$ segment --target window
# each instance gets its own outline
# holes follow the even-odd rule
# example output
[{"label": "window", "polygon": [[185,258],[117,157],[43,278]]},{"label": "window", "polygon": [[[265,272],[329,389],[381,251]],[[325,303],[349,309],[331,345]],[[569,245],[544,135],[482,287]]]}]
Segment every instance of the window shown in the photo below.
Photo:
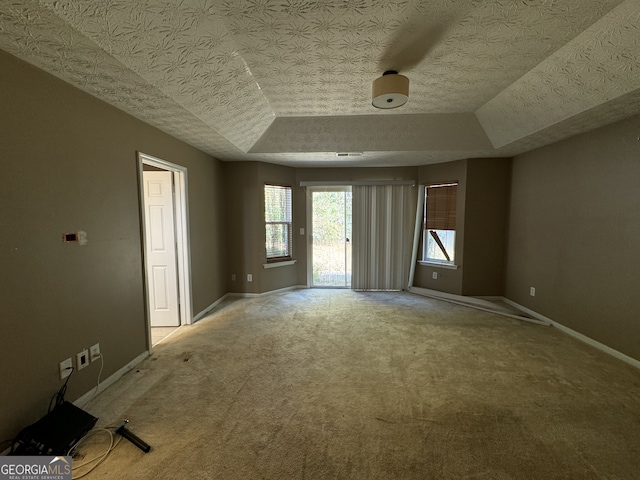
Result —
[{"label": "window", "polygon": [[455,242],[457,183],[452,182],[443,184],[425,186],[425,199],[423,241],[423,261],[454,265],[455,255]]},{"label": "window", "polygon": [[267,262],[276,262],[280,261],[291,260],[292,254],[292,198],[290,186],[284,186],[265,184],[265,216],[266,238],[266,254]]}]

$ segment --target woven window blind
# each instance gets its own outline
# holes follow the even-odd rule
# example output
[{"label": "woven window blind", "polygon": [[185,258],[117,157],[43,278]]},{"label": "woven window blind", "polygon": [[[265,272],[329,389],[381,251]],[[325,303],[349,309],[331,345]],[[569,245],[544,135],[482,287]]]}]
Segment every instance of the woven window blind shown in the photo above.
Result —
[{"label": "woven window blind", "polygon": [[457,184],[447,184],[445,185],[434,185],[426,187],[426,229],[431,230],[456,230],[456,212],[457,190]]}]

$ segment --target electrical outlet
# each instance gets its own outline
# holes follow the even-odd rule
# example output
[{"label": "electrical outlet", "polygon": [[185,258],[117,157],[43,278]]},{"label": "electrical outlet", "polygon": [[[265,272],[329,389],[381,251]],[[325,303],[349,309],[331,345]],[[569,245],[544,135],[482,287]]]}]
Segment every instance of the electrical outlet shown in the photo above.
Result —
[{"label": "electrical outlet", "polygon": [[432,279],[438,279],[438,272],[434,272],[436,271],[432,272]]},{"label": "electrical outlet", "polygon": [[89,353],[87,349],[84,349],[84,350],[77,354],[77,360],[76,362],[77,370],[81,370],[87,366],[89,365]]},{"label": "electrical outlet", "polygon": [[72,362],[72,358],[70,357],[59,364],[60,375],[60,379],[64,379],[71,375],[73,366]]},{"label": "electrical outlet", "polygon": [[252,282],[252,274],[247,274],[247,280],[248,282]]},{"label": "electrical outlet", "polygon": [[536,291],[535,287],[530,287],[530,296],[535,297],[536,293]]},{"label": "electrical outlet", "polygon": [[100,347],[99,343],[96,343],[96,344],[90,347],[90,362],[94,362],[95,361],[101,356],[100,351]]},{"label": "electrical outlet", "polygon": [[236,274],[231,274],[231,279],[232,281],[236,281]]}]

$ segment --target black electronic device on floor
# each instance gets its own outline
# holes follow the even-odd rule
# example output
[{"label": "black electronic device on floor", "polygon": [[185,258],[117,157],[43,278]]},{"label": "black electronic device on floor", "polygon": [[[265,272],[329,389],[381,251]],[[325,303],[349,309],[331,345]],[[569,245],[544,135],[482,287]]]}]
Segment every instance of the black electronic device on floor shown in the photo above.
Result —
[{"label": "black electronic device on floor", "polygon": [[123,423],[115,429],[115,433],[119,434],[132,443],[140,449],[145,453],[148,453],[152,448],[145,442],[130,431],[125,427],[129,422],[126,418]]},{"label": "black electronic device on floor", "polygon": [[68,451],[83,437],[91,430],[97,421],[95,417],[69,402],[63,401],[50,412],[35,423],[23,429],[14,441],[10,455],[67,455]]}]

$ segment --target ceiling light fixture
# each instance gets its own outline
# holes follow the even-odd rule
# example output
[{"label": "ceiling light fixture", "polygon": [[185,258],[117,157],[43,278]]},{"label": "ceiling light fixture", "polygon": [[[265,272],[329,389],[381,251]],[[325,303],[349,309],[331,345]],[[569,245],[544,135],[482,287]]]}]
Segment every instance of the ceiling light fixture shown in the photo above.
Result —
[{"label": "ceiling light fixture", "polygon": [[406,103],[408,99],[409,89],[409,80],[406,76],[400,75],[394,70],[388,70],[380,77],[374,80],[372,87],[372,105],[377,108],[384,109],[388,109],[400,107]]}]

